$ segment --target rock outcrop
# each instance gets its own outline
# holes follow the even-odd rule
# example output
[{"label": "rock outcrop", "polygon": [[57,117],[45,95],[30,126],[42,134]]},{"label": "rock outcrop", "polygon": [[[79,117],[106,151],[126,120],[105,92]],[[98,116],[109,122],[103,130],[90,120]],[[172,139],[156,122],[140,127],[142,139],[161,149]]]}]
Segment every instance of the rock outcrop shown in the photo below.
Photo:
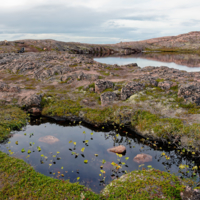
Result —
[{"label": "rock outcrop", "polygon": [[0,82],[0,92],[9,92],[16,93],[20,93],[21,90],[20,89],[18,86],[11,86],[2,82]]},{"label": "rock outcrop", "polygon": [[162,81],[164,82],[160,82],[158,83],[158,87],[159,87],[164,90],[169,90],[173,87],[177,86],[177,83],[176,82],[168,81]]},{"label": "rock outcrop", "polygon": [[183,85],[179,88],[178,92],[178,96],[184,98],[184,100],[188,102],[195,103],[198,105],[200,105],[200,85],[199,83],[197,84],[189,84]]},{"label": "rock outcrop", "polygon": [[21,107],[31,108],[32,107],[40,107],[41,105],[42,95],[32,94],[34,95],[30,95],[26,97],[21,98],[18,103]]},{"label": "rock outcrop", "polygon": [[100,93],[104,91],[104,90],[109,88],[113,88],[114,86],[113,82],[109,81],[101,80],[99,80],[95,82],[95,91],[96,93]]},{"label": "rock outcrop", "polygon": [[118,98],[116,94],[117,93],[111,92],[104,92],[106,93],[102,93],[100,97],[101,99],[101,105],[104,106],[109,104],[117,100],[118,100]]},{"label": "rock outcrop", "polygon": [[129,97],[135,93],[144,89],[144,85],[143,83],[135,82],[129,82],[126,86],[122,88],[121,93],[121,100],[125,100],[129,98]]}]

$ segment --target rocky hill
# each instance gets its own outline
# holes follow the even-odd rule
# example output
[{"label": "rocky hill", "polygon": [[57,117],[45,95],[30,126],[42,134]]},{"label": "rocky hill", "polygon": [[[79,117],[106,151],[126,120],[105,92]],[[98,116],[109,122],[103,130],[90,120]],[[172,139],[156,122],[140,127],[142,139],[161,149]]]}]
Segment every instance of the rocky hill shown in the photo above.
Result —
[{"label": "rocky hill", "polygon": [[138,49],[147,50],[151,50],[170,51],[185,51],[189,52],[196,51],[200,51],[200,31],[194,31],[196,32],[191,32],[184,34],[183,34],[176,36],[171,36],[155,38],[141,41],[133,42],[122,42],[115,45],[116,46],[124,48],[133,48],[137,47]]},{"label": "rocky hill", "polygon": [[122,42],[115,44],[107,44],[103,45],[95,44],[88,44],[72,42],[63,42],[49,39],[47,40],[33,40],[27,39],[29,40],[7,41],[0,41],[0,53],[9,53],[13,52],[15,53],[19,51],[23,47],[25,48],[25,52],[32,52],[53,51],[51,50],[60,51],[66,51],[70,53],[87,54],[108,54],[106,55],[117,53],[124,54],[128,54],[137,53],[143,51],[159,51],[182,52],[191,52],[200,53],[200,32],[191,32],[186,34],[182,34],[177,36],[169,36],[134,42]]}]

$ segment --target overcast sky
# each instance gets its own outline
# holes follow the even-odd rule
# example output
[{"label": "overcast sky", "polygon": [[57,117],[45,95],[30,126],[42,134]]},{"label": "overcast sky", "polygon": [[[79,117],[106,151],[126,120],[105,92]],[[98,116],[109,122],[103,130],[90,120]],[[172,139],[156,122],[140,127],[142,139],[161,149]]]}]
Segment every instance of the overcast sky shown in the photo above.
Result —
[{"label": "overcast sky", "polygon": [[69,41],[91,43],[116,43],[122,41],[134,41],[148,39],[156,37],[176,35],[193,31],[200,31],[200,1],[198,0],[140,0],[5,0],[0,7],[0,40],[37,39],[53,39],[61,41]]}]

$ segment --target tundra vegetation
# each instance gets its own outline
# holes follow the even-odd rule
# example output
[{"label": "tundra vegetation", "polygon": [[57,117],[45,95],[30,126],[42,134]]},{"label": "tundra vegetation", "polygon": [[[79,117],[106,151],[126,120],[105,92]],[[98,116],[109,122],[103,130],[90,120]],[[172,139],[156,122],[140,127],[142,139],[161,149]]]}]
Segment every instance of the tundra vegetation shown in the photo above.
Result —
[{"label": "tundra vegetation", "polygon": [[[102,129],[111,124],[115,127],[126,126],[142,136],[144,140],[161,142],[185,151],[194,158],[199,159],[200,148],[199,144],[200,140],[200,93],[199,88],[200,72],[189,72],[162,67],[151,67],[139,68],[137,64],[121,65],[108,65],[95,62],[89,53],[108,53],[112,51],[125,51],[119,45],[93,45],[70,43],[61,43],[51,40],[37,41],[28,40],[19,42],[9,42],[0,44],[2,51],[0,55],[0,108],[1,114],[0,119],[0,141],[6,141],[11,135],[11,130],[19,130],[30,120],[26,112],[37,112],[53,118],[64,118],[73,121],[90,123]],[[180,193],[185,191],[185,185],[178,177],[154,169],[140,170],[130,173],[132,184],[126,180],[116,180],[111,184],[119,184],[118,189],[109,185],[99,196],[87,188],[77,183],[73,184],[67,181],[52,179],[38,173],[30,166],[23,161],[9,156],[1,152],[0,175],[1,198],[6,199],[12,198],[17,199],[56,199],[108,199],[119,198],[143,199],[147,198],[147,191],[143,189],[148,185],[148,190],[151,198],[158,199],[163,195],[168,199],[180,199]],[[152,50],[146,43],[140,43],[142,49]],[[25,53],[19,54],[15,52],[26,45]],[[165,51],[163,47],[167,41],[162,40],[162,45],[155,49]],[[104,179],[104,172],[103,167],[100,172],[102,180]],[[113,163],[114,170],[120,170],[119,166]],[[72,141],[72,148],[76,148],[76,142]],[[178,48],[178,47],[167,47],[167,50]],[[77,152],[73,152],[73,156],[78,156]],[[45,160],[45,155],[41,157],[41,161]],[[140,175],[146,177],[141,181]],[[134,177],[138,176],[139,180],[135,181]],[[130,44],[123,43],[125,47]],[[198,53],[199,47],[194,51]],[[84,160],[86,165],[89,160]],[[103,166],[106,161],[101,161]],[[59,153],[54,156],[58,157]]]}]

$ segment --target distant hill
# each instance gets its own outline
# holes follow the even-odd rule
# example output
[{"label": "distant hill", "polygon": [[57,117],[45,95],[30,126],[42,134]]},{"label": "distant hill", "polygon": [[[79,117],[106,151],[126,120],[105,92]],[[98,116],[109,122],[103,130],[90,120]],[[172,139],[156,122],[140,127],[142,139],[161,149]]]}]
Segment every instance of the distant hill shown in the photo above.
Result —
[{"label": "distant hill", "polygon": [[26,52],[30,52],[53,51],[66,51],[74,53],[92,54],[97,53],[102,53],[109,54],[115,52],[126,54],[134,53],[144,51],[154,51],[177,52],[191,52],[200,53],[200,31],[192,32],[175,36],[171,36],[155,38],[141,41],[133,42],[134,41],[126,42],[122,42],[115,44],[107,44],[103,45],[97,44],[88,44],[76,42],[65,42],[48,39],[44,40],[30,40],[4,41],[0,41],[0,53],[16,52],[20,51],[20,48],[24,47]]},{"label": "distant hill", "polygon": [[183,34],[176,36],[171,36],[155,38],[141,41],[133,42],[123,42],[113,45],[116,46],[125,48],[138,48],[144,50],[152,50],[171,51],[200,51],[200,31],[194,31],[196,32],[191,32],[184,34]]}]

